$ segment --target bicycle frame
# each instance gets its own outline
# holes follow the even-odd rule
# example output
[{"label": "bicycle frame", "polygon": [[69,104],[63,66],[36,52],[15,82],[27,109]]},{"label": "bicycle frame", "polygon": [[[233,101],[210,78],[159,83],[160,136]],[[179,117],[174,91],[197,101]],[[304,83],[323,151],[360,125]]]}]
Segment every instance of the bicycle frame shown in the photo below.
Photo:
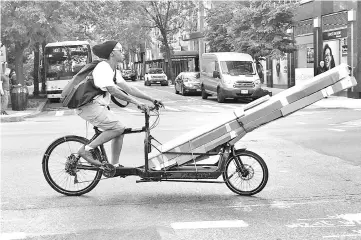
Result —
[{"label": "bicycle frame", "polygon": [[[156,150],[158,148],[152,144],[152,140],[154,140],[160,144],[150,133],[149,124],[149,120],[150,116],[149,112],[145,112],[145,126],[138,128],[126,128],[123,134],[129,134],[145,132],[144,147],[144,158],[145,162],[144,166],[136,167],[125,167],[117,168],[114,177],[138,176],[142,178],[136,182],[165,181],[194,182],[217,183],[224,183],[224,181],[200,181],[197,179],[216,179],[221,175],[225,168],[225,163],[229,155],[236,156],[236,152],[244,151],[246,149],[241,149],[235,150],[234,144],[226,143],[220,146],[222,150],[220,151],[204,153],[166,152],[170,154],[187,155],[192,155],[194,159],[183,164],[175,166],[168,167],[161,170],[155,170],[149,169],[148,160],[149,162],[149,154],[153,146]],[[194,156],[200,157],[203,156],[215,156],[219,154],[219,158],[216,164],[198,164]],[[103,144],[99,146],[102,158],[101,161],[104,162],[104,161],[108,162],[108,158]],[[96,127],[94,127],[95,133],[90,142],[100,135],[101,131]],[[92,167],[78,166],[79,169],[98,170],[98,167]],[[237,167],[239,169],[243,169],[243,165],[241,161],[236,161]]]}]

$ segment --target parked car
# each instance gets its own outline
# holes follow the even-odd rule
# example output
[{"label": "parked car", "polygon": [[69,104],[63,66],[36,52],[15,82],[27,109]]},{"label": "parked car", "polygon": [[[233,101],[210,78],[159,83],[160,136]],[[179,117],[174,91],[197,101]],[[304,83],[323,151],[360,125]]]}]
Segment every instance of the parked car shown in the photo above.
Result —
[{"label": "parked car", "polygon": [[160,84],[163,86],[168,86],[168,81],[167,77],[162,68],[150,68],[146,73],[144,79],[144,85],[149,86],[151,86],[151,84]]},{"label": "parked car", "polygon": [[136,81],[136,74],[133,70],[127,69],[128,70],[124,70],[123,69],[122,74],[123,79],[128,80]]},{"label": "parked car", "polygon": [[235,99],[244,98],[248,98],[257,99],[263,95],[260,78],[257,72],[255,63],[252,57],[248,54],[232,52],[225,52],[221,53],[204,53],[202,56],[202,70],[200,75],[202,98],[205,99],[210,95],[216,95],[218,102],[224,102],[226,98],[231,98]]},{"label": "parked car", "polygon": [[176,77],[175,82],[175,92],[176,94],[181,93],[183,96],[188,94],[189,93],[197,93],[201,94],[201,90],[200,73],[198,72],[182,72]]}]

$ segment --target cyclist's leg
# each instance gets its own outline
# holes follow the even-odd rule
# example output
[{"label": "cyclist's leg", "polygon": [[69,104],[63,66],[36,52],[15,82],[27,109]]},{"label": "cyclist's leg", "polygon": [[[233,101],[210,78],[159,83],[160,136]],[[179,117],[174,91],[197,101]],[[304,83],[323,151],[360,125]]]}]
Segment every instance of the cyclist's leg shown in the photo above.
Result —
[{"label": "cyclist's leg", "polygon": [[[79,116],[88,121],[93,125],[99,128],[103,131],[99,136],[87,145],[91,150],[117,137],[121,136],[125,129],[125,126],[119,122],[114,114],[110,112],[107,108],[96,103],[91,103],[86,106],[79,109],[78,114]],[[78,154],[86,160],[94,164],[98,165],[101,163],[92,161],[91,153],[83,147],[79,150]]]},{"label": "cyclist's leg", "polygon": [[124,135],[123,134],[117,137],[112,140],[111,145],[112,153],[111,164],[115,165],[115,164],[119,163],[119,159],[122,148]]}]

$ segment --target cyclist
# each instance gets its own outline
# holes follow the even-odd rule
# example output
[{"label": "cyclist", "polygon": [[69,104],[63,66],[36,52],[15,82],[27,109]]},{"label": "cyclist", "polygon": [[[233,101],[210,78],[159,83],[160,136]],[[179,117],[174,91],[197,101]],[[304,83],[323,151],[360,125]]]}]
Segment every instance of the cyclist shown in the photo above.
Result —
[{"label": "cyclist", "polygon": [[[93,101],[77,109],[76,111],[79,116],[93,125],[99,128],[103,131],[98,137],[88,144],[80,148],[78,152],[79,155],[93,165],[100,166],[101,162],[94,159],[92,151],[94,149],[100,145],[112,140],[111,145],[112,156],[110,164],[121,166],[119,163],[119,158],[122,147],[125,127],[109,109],[111,95],[119,99],[127,101],[136,105],[141,110],[148,110],[148,105],[137,100],[134,96],[163,106],[161,100],[155,99],[136,88],[136,87],[128,85],[126,81],[122,77],[120,71],[116,69],[117,64],[123,61],[124,55],[122,45],[116,41],[107,41],[93,47],[93,53],[104,60],[97,64],[92,73],[94,81],[94,85],[105,91],[105,94],[96,96]],[[126,91],[129,95],[125,94],[122,90]]]}]

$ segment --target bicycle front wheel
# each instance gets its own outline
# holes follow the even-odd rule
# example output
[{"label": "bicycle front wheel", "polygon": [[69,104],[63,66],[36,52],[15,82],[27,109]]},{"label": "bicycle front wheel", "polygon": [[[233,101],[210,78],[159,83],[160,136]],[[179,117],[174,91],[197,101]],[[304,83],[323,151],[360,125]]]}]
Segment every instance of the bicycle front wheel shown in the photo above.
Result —
[{"label": "bicycle front wheel", "polygon": [[[66,136],[56,140],[49,146],[44,155],[42,163],[42,168],[45,178],[51,187],[56,191],[62,194],[70,196],[79,196],[89,192],[98,184],[102,174],[102,170],[89,164],[88,162],[81,158],[77,157],[77,152],[80,148],[82,146],[88,143],[88,139],[77,136]],[[101,158],[100,150],[96,150],[94,155],[99,162]]]},{"label": "bicycle front wheel", "polygon": [[236,151],[236,155],[234,156],[231,155],[226,162],[225,166],[225,170],[223,173],[223,178],[228,188],[235,193],[246,196],[250,196],[260,192],[266,185],[268,180],[268,169],[266,164],[260,156],[255,153],[250,151],[245,150],[243,151]]}]

